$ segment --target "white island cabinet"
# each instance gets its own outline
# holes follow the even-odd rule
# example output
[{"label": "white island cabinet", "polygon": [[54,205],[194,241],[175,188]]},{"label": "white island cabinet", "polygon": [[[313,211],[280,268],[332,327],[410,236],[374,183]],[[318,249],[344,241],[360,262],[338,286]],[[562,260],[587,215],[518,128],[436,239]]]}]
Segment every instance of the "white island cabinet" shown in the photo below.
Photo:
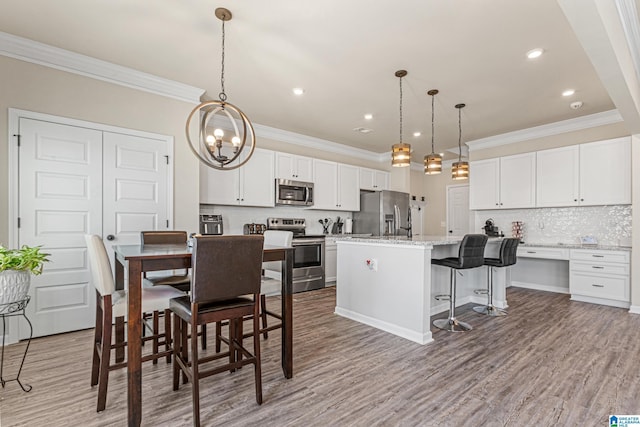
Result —
[{"label": "white island cabinet", "polygon": [[[406,238],[379,237],[359,238],[336,238],[337,252],[336,314],[394,334],[420,344],[427,344],[433,340],[431,330],[431,315],[448,310],[448,302],[435,301],[434,296],[449,293],[449,268],[431,265],[431,259],[457,256],[461,237],[435,236],[426,236],[410,240]],[[476,296],[472,290],[487,287],[486,268],[481,267],[464,271],[464,276],[458,278],[456,305],[462,305],[471,302],[482,304],[486,303],[486,296]],[[506,308],[504,269],[497,269],[494,278],[494,304],[501,308]],[[499,241],[487,243],[486,256],[497,256]]]}]

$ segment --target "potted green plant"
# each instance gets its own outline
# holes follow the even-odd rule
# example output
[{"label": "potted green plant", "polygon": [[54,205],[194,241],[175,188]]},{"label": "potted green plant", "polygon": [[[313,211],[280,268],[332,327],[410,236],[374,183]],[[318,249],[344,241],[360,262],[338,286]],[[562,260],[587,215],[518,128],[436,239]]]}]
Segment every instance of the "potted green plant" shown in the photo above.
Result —
[{"label": "potted green plant", "polygon": [[48,258],[49,254],[41,252],[41,246],[31,247],[25,245],[18,249],[7,249],[0,245],[0,304],[7,304],[25,299],[28,293],[31,275],[38,275],[42,273],[44,263],[49,261]]}]

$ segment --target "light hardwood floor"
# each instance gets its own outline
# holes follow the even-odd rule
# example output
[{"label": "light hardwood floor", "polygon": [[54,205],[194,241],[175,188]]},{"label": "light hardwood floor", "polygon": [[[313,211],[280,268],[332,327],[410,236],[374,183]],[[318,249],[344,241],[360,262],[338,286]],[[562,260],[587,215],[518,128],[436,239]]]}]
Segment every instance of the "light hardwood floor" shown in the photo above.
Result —
[{"label": "light hardwood floor", "polygon": [[[455,334],[433,329],[435,342],[422,346],[333,314],[335,303],[334,287],[294,296],[294,379],[285,380],[280,369],[280,340],[278,331],[262,342],[264,405],[255,404],[252,370],[248,367],[232,374],[221,374],[201,380],[201,417],[204,425],[261,426],[596,426],[607,425],[609,414],[640,414],[640,317],[621,309],[569,301],[569,296],[514,288],[508,289],[509,315],[503,318],[490,318],[471,311],[472,304],[461,308],[458,316],[476,327],[471,333]],[[106,412],[95,413],[97,389],[89,387],[92,329],[33,340],[23,373],[23,381],[33,386],[33,391],[25,393],[12,381],[0,393],[0,426],[126,426],[125,370],[111,372]],[[143,364],[143,426],[191,425],[191,386],[183,385],[177,393],[171,390],[171,367],[162,361],[157,365]],[[8,358],[21,349],[17,345],[8,347]],[[278,297],[270,297],[270,307],[279,307]]]}]

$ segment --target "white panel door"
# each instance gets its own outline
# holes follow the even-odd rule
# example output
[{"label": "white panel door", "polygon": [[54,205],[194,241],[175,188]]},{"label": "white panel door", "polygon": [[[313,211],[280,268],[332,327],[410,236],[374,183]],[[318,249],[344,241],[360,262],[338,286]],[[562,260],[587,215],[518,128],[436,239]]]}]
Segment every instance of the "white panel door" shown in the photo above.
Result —
[{"label": "white panel door", "polygon": [[359,180],[360,176],[358,167],[342,164],[338,164],[337,190],[338,198],[338,209],[348,211],[360,211],[360,185]]},{"label": "white panel door", "polygon": [[630,137],[619,138],[580,145],[580,205],[588,205],[627,204],[631,204],[631,142]]},{"label": "white panel door", "polygon": [[103,196],[104,203],[103,234],[104,241],[113,264],[113,252],[110,245],[140,244],[140,231],[149,230],[164,230],[170,228],[167,206],[168,149],[166,141],[122,134],[105,132],[104,139]]},{"label": "white panel door", "polygon": [[463,236],[469,232],[470,227],[469,193],[469,185],[463,185],[461,186],[447,186],[447,234],[451,236]]},{"label": "white panel door", "polygon": [[539,151],[536,154],[536,207],[543,207],[574,206],[579,205],[579,145],[564,147],[549,150]]},{"label": "white panel door", "polygon": [[526,153],[510,156],[500,158],[500,208],[530,208],[535,207],[536,197],[536,157],[535,153]]},{"label": "white panel door", "polygon": [[[51,262],[46,264],[42,275],[32,277],[30,293],[32,299],[27,307],[27,315],[33,324],[35,337],[92,327],[95,314],[95,291],[89,280],[88,262],[84,234],[102,234],[102,132],[94,130],[36,120],[21,118],[19,124],[21,139],[19,158],[19,215],[21,224],[18,233],[19,245],[42,245],[45,252],[49,253]],[[28,337],[28,327],[20,326],[20,339]]]},{"label": "white panel door", "polygon": [[500,206],[500,158],[476,161],[470,163],[471,176],[469,184],[470,186],[470,209],[478,210],[483,209],[498,209]]},{"label": "white panel door", "polygon": [[337,206],[337,163],[333,162],[315,159],[313,164],[314,174],[314,209],[336,210]]},{"label": "white panel door", "polygon": [[273,151],[256,148],[252,156],[249,160],[243,167],[239,168],[240,177],[240,184],[241,204],[247,206],[252,206],[273,207],[275,203],[275,170],[274,168],[275,156]]}]

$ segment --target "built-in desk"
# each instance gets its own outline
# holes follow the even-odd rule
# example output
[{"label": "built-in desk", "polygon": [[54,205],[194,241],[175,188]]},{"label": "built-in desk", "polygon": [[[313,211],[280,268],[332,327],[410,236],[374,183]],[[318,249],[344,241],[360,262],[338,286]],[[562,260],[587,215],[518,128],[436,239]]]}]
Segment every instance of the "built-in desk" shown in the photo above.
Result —
[{"label": "built-in desk", "polygon": [[590,246],[558,244],[525,244],[518,247],[518,262],[511,270],[507,282],[514,286],[554,292],[571,294],[572,300],[629,308],[630,304],[630,248],[604,245]]}]

